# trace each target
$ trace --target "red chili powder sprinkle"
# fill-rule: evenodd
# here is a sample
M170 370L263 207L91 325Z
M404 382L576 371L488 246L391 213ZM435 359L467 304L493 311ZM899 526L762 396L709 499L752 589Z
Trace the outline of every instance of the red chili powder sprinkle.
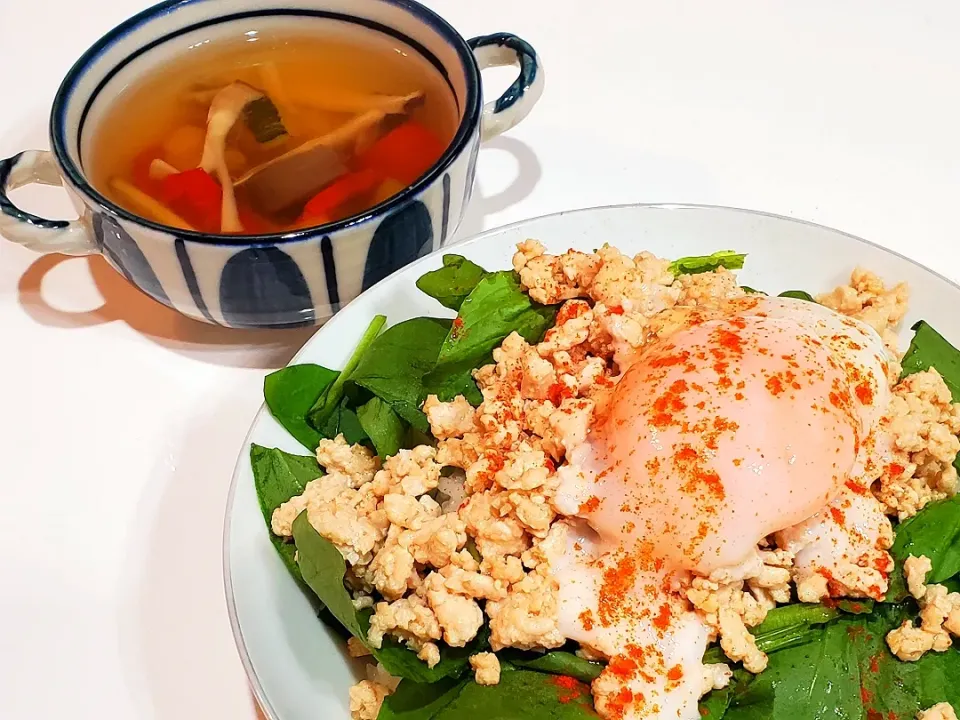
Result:
M671 611L670 607L667 603L663 603L660 607L657 617L652 621L655 627L660 630L665 630L669 627L671 619Z
M585 687L578 681L572 677L564 676L556 676L551 680L561 691L558 695L558 701L562 704L567 704L583 697L585 693Z
M769 378L766 383L766 388L775 396L780 395L784 390L783 382L778 375L774 375Z
M599 621L602 626L608 627L627 612L631 606L628 600L635 583L637 568L636 558L626 555L614 566L606 569L603 574L603 583L600 590L598 601L598 609Z
M851 480L847 480L844 485L852 492L858 495L864 496L868 494L868 489Z
M902 475L905 470L904 466L896 463L892 463L887 466L886 470L888 475L892 477Z
M682 668L679 664L670 668L667 673L667 677L669 681L675 682L680 680L683 676L683 672Z
M720 328L714 334L719 345L734 353L739 354L743 354L743 341L739 334Z
M683 351L676 354L663 356L653 359L650 363L650 367L657 369L671 367L685 363L689 360L690 356L689 351Z
M879 656L877 655L871 656L869 668L871 672L875 673L879 672Z
M591 610L587 609L582 612L579 616L579 619L585 631L590 632L594 626L594 622L593 615Z
M584 315L590 309L588 304L583 301L572 301L564 304L557 313L556 324L561 325L574 318Z
M839 509L835 507L831 507L829 511L833 521L839 525L844 525L845 521L845 516L843 512Z
M593 496L580 505L579 512L582 514L586 514L595 512L599 508L601 501L598 496Z
M857 385L855 389L856 396L861 403L865 405L869 405L873 403L873 398L874 396L873 391L868 382L864 381Z
M459 338L464 326L464 322L461 317L456 317L453 322L451 329L451 339L457 339Z
M623 306L617 305L608 308L609 313L615 315L622 315L624 312Z
M625 655L621 655L613 658L608 665L607 670L621 680L628 680L634 677L638 668L636 661Z
M573 396L573 391L567 385L558 382L551 385L547 392L547 399L556 406L560 405L563 399L569 398Z

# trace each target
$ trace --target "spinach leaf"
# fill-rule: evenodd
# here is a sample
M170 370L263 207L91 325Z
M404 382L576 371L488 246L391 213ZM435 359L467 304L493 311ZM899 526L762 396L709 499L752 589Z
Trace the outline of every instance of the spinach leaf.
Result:
M836 601L836 607L845 613L854 615L869 614L875 609L875 601L868 599L842 599Z
M898 602L908 595L902 568L907 555L927 555L933 563L933 570L928 578L929 582L942 582L960 573L960 498L955 497L939 503L930 504L916 515L900 524L896 529L895 543L891 549L896 565L890 580L890 588L886 596L886 602ZM903 377L934 367L942 376L951 393L954 402L960 401L960 351L955 348L925 321L919 321L913 327L914 335L902 361ZM953 464L960 469L960 458Z
M925 321L919 321L913 326L914 336L902 361L903 377L934 367L940 373L951 392L954 402L960 402L960 351L954 347Z
M431 720L441 710L453 701L469 681L452 678L446 678L432 684L415 683L404 679L394 693L385 699L376 720Z
M580 720L598 718L593 708L590 687L574 680L527 670L512 669L503 667L500 684L493 686L481 686L472 681L468 682L454 699L430 720L463 720L484 718L482 720Z
M337 377L339 373L316 364L304 364L287 367L267 375L264 381L264 396L266 404L274 418L294 437L309 450L315 451L322 436L306 421L306 416L320 396Z
M352 381L390 404L397 414L422 432L429 431L429 423L419 407L425 398L423 377L434 368L442 345L451 327L451 320L421 317L408 320L391 327L375 340L353 374Z
M419 683L431 684L447 677L460 677L467 670L470 656L489 650L489 630L483 627L476 637L462 648L454 648L441 644L441 660L436 666L430 668L423 662L408 648L392 638L384 638L383 648L373 651L374 655L390 674ZM368 628L369 613L365 613L363 618L364 630Z
M314 457L293 455L277 449L269 449L252 443L250 451L250 457L259 504L270 535L271 540L291 574L298 580L302 579L300 571L295 560L295 546L274 534L270 529L273 512L285 502L302 493L307 483L321 476L322 472Z
M960 671L960 653L953 647L945 653L929 653L916 663L903 663L891 655L884 637L904 619L916 615L916 605L911 603L879 606L872 615L845 616L812 632L814 637L805 644L771 653L767 670L735 689L732 703L724 716L725 720L823 720L827 718L905 720L914 718L918 711L943 701L956 702L960 699L960 689L953 680Z
M737 693L725 716L725 720L753 720L763 718L776 718L780 720L817 720L827 718L863 719L863 713L857 669L858 657L845 628L836 623L816 631L816 641L772 653L768 667Z
M322 438L333 439L339 434L343 434L345 441L349 444L357 444L365 442L369 439L367 434L363 428L355 411L349 408L350 403L347 398L343 398L340 403L329 416L321 430Z
M706 256L690 256L678 259L670 264L669 269L674 275L689 274L696 274L713 271L721 267L731 270L739 269L743 267L746 254L739 254L731 250L722 250Z
M386 322L386 317L382 315L376 315L365 331L353 353L335 380L329 385L315 402L307 415L307 420L313 428L322 431L327 424L329 417L335 413L340 404L343 397L345 383L351 376L370 346L374 341Z
M748 294L757 294L766 296L767 294L765 292L746 285L740 285L741 289Z
M787 298L791 298L803 300L810 302L815 302L813 296L805 291L799 290L789 290L784 292L780 293L778 297Z
M338 549L331 543L320 536L309 521L305 510L293 522L293 534L297 551L297 560L303 579L333 616L356 638L366 643L366 635L358 613L344 584L344 578L346 574L346 563Z
M902 372L901 379L915 373L934 367L942 377L949 389L954 402L960 402L960 350L954 347L925 321L919 321L913 326L914 336L902 361ZM960 471L960 456L953 465Z
M843 622L843 626L851 643L857 648L859 664L861 691L866 720L878 717L905 720L912 720L919 711L941 702L950 702L955 708L960 702L960 688L955 680L960 676L960 653L954 646L943 653L929 652L916 663L901 662L889 652L885 637L890 630L900 625L904 619L916 617L916 606L912 601L899 606L882 606L871 616Z
M476 408L483 402L483 397L473 377L473 368L465 366L448 370L443 368L433 371L424 377L424 394L435 394L440 401L447 402L452 401L457 395L461 395ZM477 366L485 364L482 360Z
M302 512L293 523L293 533L296 544L298 564L304 581L323 603L331 615L351 634L366 645L371 611L357 612L344 583L347 568L343 557L334 545L319 535L309 522L306 512ZM385 638L381 649L369 648L374 656L391 675L418 683L434 683L446 677L459 677L467 667L469 656L487 648L488 636L484 631L464 648L442 648L440 662L433 669L417 658L416 653L392 639Z
M811 641L816 636L815 626L827 623L839 617L841 613L838 609L827 607L821 604L811 604L796 603L785 605L770 610L764 622L750 630L755 638L757 646L761 651L768 653L804 644ZM718 646L713 646L706 651L703 659L704 663L715 663L727 661L722 649Z
M500 658L515 666L550 674L568 676L585 683L590 683L600 675L604 668L604 664L583 659L572 653L563 651L555 651L544 654L509 650L499 654Z
M456 394L455 389L466 395L472 384L474 400L477 392L469 372L491 361L493 350L512 332L516 331L529 342L539 341L555 319L557 307L537 305L522 289L517 274L511 271L488 273L462 303L458 317L453 323L440 349L436 367L424 380L424 384L443 399Z
M447 254L443 256L443 268L426 273L417 280L416 285L421 291L437 300L446 307L455 311L459 310L464 300L487 273L482 267L459 255Z
M358 408L356 415L361 426L372 442L377 453L382 460L396 454L403 445L406 430L406 426L389 405L378 397L374 397L364 405Z
M712 691L700 700L699 711L701 720L721 720L725 715L732 701L734 689L731 680L731 685L721 689Z
M949 499L929 504L915 516L906 520L897 527L894 543L890 551L897 565L890 579L890 588L886 597L887 602L898 602L907 596L906 582L903 573L903 563L909 555L919 556L924 555L930 558L933 567L927 582L940 583L960 573L960 495Z

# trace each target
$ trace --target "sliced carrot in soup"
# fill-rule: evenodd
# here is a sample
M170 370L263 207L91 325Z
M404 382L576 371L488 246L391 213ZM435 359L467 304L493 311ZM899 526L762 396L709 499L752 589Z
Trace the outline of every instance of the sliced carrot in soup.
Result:
M168 207L198 228L207 232L219 232L221 218L222 188L213 178L201 168L197 168L169 176L162 181L159 197Z
M444 143L432 132L418 123L409 121L389 132L371 146L358 160L359 168L378 168L384 175L395 178L405 185L410 185L422 176L431 166L435 164L445 149Z
M382 173L373 169L365 169L345 174L324 188L307 203L298 221L300 227L308 226L301 223L318 224L324 224L337 216L336 210L354 198L372 192L380 185L384 178Z

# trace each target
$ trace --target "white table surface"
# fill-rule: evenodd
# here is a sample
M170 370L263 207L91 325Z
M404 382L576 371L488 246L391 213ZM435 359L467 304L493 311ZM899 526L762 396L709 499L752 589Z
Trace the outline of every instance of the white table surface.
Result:
M221 522L232 467L250 421L260 405L263 374L286 363L311 332L254 333L212 328L182 318L137 292L99 258L41 257L0 239L0 450L0 718L154 718L162 720L257 717L228 626L221 577ZM466 36L510 29L535 44L547 67L547 90L531 118L481 154L478 194L458 236L523 218L574 207L627 202L692 202L760 209L838 227L899 251L959 281L960 93L960 4L947 0L759 0L751 1L571 0L429 1ZM102 33L145 5L144 0L0 0L0 157L31 147L47 148L46 118L56 87L73 60ZM70 208L60 190L23 191L16 197L31 209L61 216Z

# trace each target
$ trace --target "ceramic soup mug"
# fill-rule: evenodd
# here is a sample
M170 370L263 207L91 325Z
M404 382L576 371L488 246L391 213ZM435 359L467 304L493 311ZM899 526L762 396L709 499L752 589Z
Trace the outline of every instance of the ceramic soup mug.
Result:
M366 288L408 263L440 247L455 230L470 199L480 143L509 129L525 117L542 93L544 74L534 49L519 37L502 33L465 40L444 19L412 0L168 0L128 20L107 34L82 56L61 84L52 109L50 128L52 151L28 151L0 162L0 235L40 252L74 255L102 253L110 264L148 295L190 317L228 327L285 327L320 324ZM295 28L299 34L320 23L343 23L386 34L421 55L443 75L459 110L460 122L453 141L435 165L412 186L363 214L333 224L282 234L256 236L220 236L173 229L137 216L111 202L88 181L83 162L106 109L124 86L200 42L235 36L247 30ZM30 182L65 186L80 217L71 221L49 220L20 210L6 193ZM483 104L480 74L483 68L515 64L521 69L516 80L496 101Z

